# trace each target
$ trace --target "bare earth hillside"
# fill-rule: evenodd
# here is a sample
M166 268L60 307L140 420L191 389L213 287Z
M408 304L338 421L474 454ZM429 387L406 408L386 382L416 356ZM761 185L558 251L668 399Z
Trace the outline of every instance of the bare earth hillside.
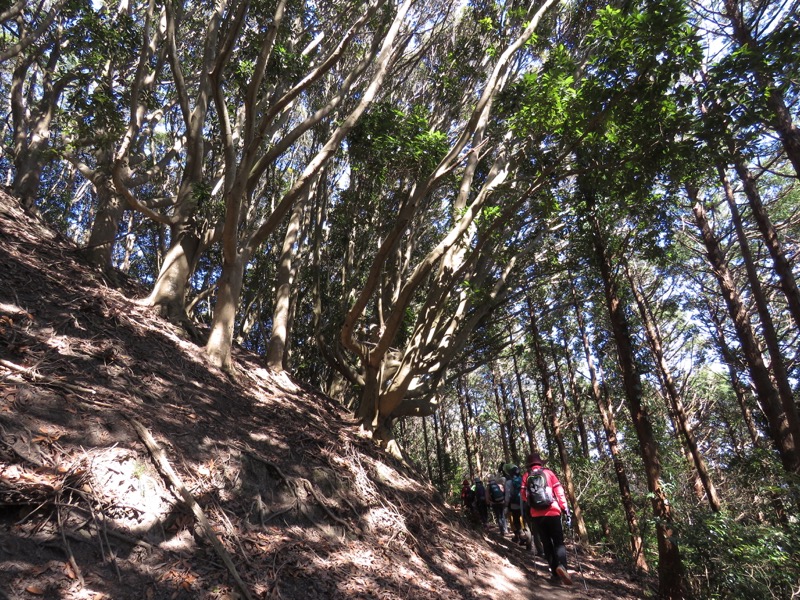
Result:
M475 531L417 474L375 449L338 404L287 376L274 376L263 368L257 356L237 351L238 377L234 380L207 365L199 348L176 329L133 301L139 292L131 285L114 286L82 261L76 247L21 211L16 201L0 191L0 599L218 599L229 598L336 599L642 598L649 595L644 583L629 579L611 560L582 554L579 574L572 545L568 551L576 582L572 589L548 584L543 562L497 533Z

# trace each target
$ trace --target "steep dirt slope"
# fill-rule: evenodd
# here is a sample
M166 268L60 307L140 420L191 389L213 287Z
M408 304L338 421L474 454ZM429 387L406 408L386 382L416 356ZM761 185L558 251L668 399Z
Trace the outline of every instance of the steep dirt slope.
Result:
M21 211L16 201L0 191L0 598L124 599L239 598L504 598L642 598L646 592L642 585L618 576L611 561L582 557L583 575L570 590L546 583L541 561L493 532L485 534L471 530L426 482L361 439L348 415L332 400L285 376L276 377L264 369L255 356L237 351L238 377L234 380L206 365L199 348L182 337L179 331L130 299L138 292L132 284L117 290L82 262L74 246Z

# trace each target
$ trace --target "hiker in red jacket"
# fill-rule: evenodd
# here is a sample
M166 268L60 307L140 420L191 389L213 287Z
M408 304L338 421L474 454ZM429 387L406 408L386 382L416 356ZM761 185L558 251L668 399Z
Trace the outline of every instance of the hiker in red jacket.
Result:
M553 471L545 467L539 453L530 454L526 462L527 468L523 478L521 493L529 508L533 523L542 540L545 557L549 562L551 573L550 582L562 582L567 585L572 585L572 580L567 568L567 556L561 519L562 511L566 516L568 525L571 518L563 488L559 480Z

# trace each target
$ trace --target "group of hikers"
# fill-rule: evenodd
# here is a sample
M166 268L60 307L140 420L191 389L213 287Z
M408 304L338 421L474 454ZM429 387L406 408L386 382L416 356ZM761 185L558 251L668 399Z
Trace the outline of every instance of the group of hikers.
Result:
M571 527L571 516L562 485L555 473L544 465L544 461L538 453L532 453L527 457L523 471L517 465L500 463L497 474L490 474L486 483L478 476L472 481L465 477L462 485L461 500L464 511L483 525L484 529L488 528L490 510L502 536L512 533L513 541L531 550L535 545L537 556L543 556L550 566L551 583L572 584L572 578L567 569L567 555L562 524L562 513L565 517L567 527Z

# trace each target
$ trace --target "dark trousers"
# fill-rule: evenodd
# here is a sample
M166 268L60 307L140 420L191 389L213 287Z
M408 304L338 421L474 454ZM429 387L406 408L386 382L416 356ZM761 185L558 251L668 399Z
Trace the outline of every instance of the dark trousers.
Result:
M476 504L476 508L480 519L483 525L487 525L488 521L488 507L486 503L478 501Z
M567 555L564 543L564 535L561 520L561 516L555 516L533 517L534 526L539 534L541 539L545 556L549 563L551 572L554 576L557 567L560 565L566 569L567 565L566 557Z
M526 549L530 550L534 547L537 555L544 555L543 547L540 535L533 524L533 516L531 518L529 506L524 501L522 507L524 525L526 526L529 531L530 538Z

